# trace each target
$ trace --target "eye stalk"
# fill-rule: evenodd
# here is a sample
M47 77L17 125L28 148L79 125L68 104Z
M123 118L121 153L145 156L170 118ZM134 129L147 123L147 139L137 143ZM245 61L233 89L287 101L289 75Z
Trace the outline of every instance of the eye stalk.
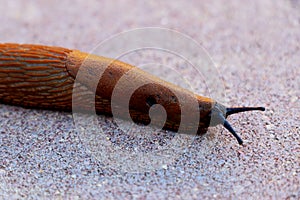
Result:
M260 111L265 111L265 108L263 107L239 107L225 108L220 104L216 103L213 109L212 110L212 117L214 117L216 121L212 124L214 125L219 124L223 124L223 125L237 140L240 145L244 144L243 143L243 141L230 124L226 119L228 116L234 114L242 112L259 110Z
M226 119L227 117L227 116L237 113L249 111L259 110L260 111L265 111L265 107L233 107L231 108L226 108Z

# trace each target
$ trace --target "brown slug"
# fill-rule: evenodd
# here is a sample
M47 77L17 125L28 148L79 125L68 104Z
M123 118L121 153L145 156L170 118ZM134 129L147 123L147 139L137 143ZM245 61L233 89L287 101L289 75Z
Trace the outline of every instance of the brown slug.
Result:
M149 116L149 110L152 105L159 104L164 107L167 115L163 129L174 131L178 131L180 125L182 112L180 102L176 94L180 94L186 105L184 108L191 112L193 108L189 106L189 102L196 101L199 105L199 124L185 123L183 129L187 133L195 126L198 133L205 133L208 127L221 124L233 134L241 145L243 143L242 139L238 136L226 119L230 115L235 113L253 110L259 110L264 111L265 107L247 107L227 108L210 98L200 96L177 86L162 80L135 67L117 60L102 57L64 48L39 45L23 44L0 44L0 102L5 104L16 105L28 108L33 108L48 109L66 111L72 111L72 94L75 80L79 69L85 74L84 78L80 79L79 91L83 91L78 94L83 102L79 105L82 110L89 109L84 107L91 102L85 102L84 96L94 94L90 89L90 80L99 80L95 94L95 109L98 114L112 115L112 107L111 100L114 88L122 76L131 70L139 82L143 85L135 90L130 99L129 105L122 105L122 94L119 98L119 109L125 111L129 109L130 116L135 123L149 124L151 120ZM129 80L124 82L121 89L126 89L132 82ZM98 78L99 71L103 70L102 76ZM213 116L216 119L214 123L210 123Z

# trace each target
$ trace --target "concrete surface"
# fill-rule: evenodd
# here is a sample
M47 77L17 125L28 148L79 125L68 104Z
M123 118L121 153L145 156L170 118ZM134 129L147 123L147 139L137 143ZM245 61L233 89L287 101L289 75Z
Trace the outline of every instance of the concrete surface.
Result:
M58 199L97 199L101 198L114 199L259 199L300 199L300 106L299 102L300 90L300 2L296 0L290 1L279 0L236 1L136 1L50 1L18 0L8 1L0 0L0 42L36 43L74 48L89 52L96 44L114 34L134 28L156 26L174 29L190 36L204 46L217 66L225 86L228 106L238 106L260 105L268 107L265 113L256 112L232 116L229 120L246 141L245 146L239 146L229 133L221 127L212 128L205 136L197 138L179 155L175 162L150 172L128 173L115 170L100 162L86 150L75 129L71 114L59 112L26 109L0 104L0 199L18 199L22 198L35 199L45 198ZM118 131L114 132L112 119L100 116L99 120L106 134L118 140L115 144L120 147L120 151L133 145L137 142L133 137L129 143ZM140 132L147 133L144 129L140 127Z

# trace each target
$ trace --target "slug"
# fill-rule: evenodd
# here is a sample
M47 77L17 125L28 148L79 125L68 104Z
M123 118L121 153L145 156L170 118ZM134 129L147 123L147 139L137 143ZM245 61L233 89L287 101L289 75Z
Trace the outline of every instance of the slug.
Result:
M90 108L84 108L91 102L84 102L85 95L94 94L88 89L92 88L89 81L99 79L94 97L96 114L113 115L111 101L114 88L120 79L128 72L132 70L133 75L143 85L136 89L130 98L129 105L122 105L122 95L121 93L118 109L123 110L129 109L130 116L134 122L146 125L150 123L149 110L152 105L159 104L164 107L167 115L163 129L174 131L178 131L180 125L182 112L180 102L176 94L180 94L186 105L183 109L191 110L189 102L196 101L199 106L199 120L196 124L188 123L183 128L187 134L195 126L198 134L206 133L209 126L213 126L221 124L236 137L239 144L243 144L242 140L235 131L226 119L230 115L235 113L253 110L259 110L264 111L265 107L241 107L227 108L221 104L210 98L200 96L170 83L164 81L133 66L117 60L102 57L64 48L39 45L25 44L0 44L0 102L6 104L21 106L27 108L47 109L65 111L72 111L72 94L76 77L80 69L86 75L80 80L80 84L77 86L82 93L77 94L84 103L79 106L83 111ZM132 84L130 79L121 86L124 90ZM104 70L100 79L97 75L99 70ZM217 119L215 123L210 123L212 117Z

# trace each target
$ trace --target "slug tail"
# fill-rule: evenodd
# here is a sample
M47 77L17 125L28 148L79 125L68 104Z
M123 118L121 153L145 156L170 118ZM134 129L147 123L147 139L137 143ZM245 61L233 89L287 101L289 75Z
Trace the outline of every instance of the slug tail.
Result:
M233 114L243 112L257 110L261 111L265 111L265 107L234 107L232 108L226 108L226 117Z

